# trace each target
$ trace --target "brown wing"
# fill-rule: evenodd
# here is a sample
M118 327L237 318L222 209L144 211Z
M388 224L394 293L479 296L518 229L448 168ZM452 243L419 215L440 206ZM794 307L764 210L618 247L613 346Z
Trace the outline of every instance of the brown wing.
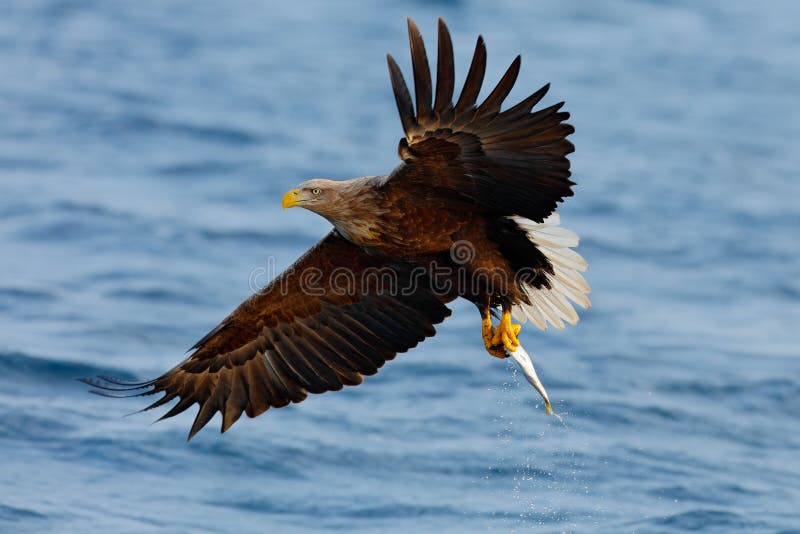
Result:
M547 92L549 83L512 108L501 112L501 106L516 81L520 66L520 56L516 58L498 84L482 104L476 105L485 72L486 51L482 37L478 38L474 55L460 98L453 104L454 78L452 39L443 21L439 19L438 61L435 100L431 105L433 95L430 70L422 38L414 22L408 20L416 99L416 110L401 72L391 55L387 56L392 84L405 135L397 149L404 163L393 172L386 186L420 185L447 196L460 198L487 212L502 215L518 215L540 222L556 209L556 203L572 195L568 156L575 148L566 138L575 128L564 122L570 115L560 110L564 102L533 112L533 108Z
M308 393L319 393L361 383L364 375L372 375L387 361L436 333L434 327L450 314L441 297L435 296L425 285L414 287L425 279L414 275L410 266L402 264L387 264L385 260L368 254L332 232L263 290L245 301L217 327L194 346L195 352L179 365L159 378L144 383L126 383L109 377L82 380L107 392L146 390L133 396L165 393L145 411L177 399L177 403L162 418L173 417L196 403L201 406L189 434L189 440L219 411L222 415L222 432L226 431L245 411L249 417L256 417L271 407L280 407L304 400Z

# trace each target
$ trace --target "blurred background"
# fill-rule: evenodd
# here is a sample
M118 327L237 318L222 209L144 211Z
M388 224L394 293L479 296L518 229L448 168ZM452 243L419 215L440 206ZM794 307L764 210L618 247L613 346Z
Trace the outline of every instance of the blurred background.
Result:
M787 531L799 528L800 305L800 150L800 3L788 1L514 2L254 2L20 0L0 2L0 456L0 531L234 532L271 531L511 531L537 525L543 531ZM437 16L445 17L454 38L458 81L465 76L477 34L484 34L489 52L485 95L518 52L524 65L509 104L552 82L546 105L565 99L574 125L576 195L560 208L563 225L580 233L594 305L576 329L522 333L563 422L545 416L539 397L510 366L485 354L472 306L461 302L435 338L391 363L365 384L246 420L221 437L217 420L187 445L193 412L150 427L158 412L123 418L148 400L115 401L92 396L73 377L100 374L145 379L159 375L184 357L184 351L251 293L252 273L286 266L329 230L327 222L303 210L280 211L281 193L309 177L345 178L387 172L397 164L396 147L401 131L385 65L387 51L409 72L405 17L415 18L433 51Z

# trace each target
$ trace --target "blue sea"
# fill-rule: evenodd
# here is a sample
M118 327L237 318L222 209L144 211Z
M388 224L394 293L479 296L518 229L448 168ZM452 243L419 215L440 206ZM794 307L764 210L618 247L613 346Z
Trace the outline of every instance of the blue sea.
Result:
M800 532L800 2L667 1L570 3L557 1L255 2L17 0L0 2L0 532L523 532ZM184 358L187 349L252 292L253 284L289 264L328 231L328 222L304 210L280 211L281 193L311 176L339 179L387 172L397 164L396 148L401 132L384 60L389 51L409 73L405 17L413 16L434 51L437 16L446 19L455 43L457 79L462 81L479 32L488 44L487 92L518 52L524 61L511 103L552 82L546 105L565 99L574 125L576 194L560 208L563 225L581 234L593 304L578 326L544 333L527 326L522 336L562 420L546 416L540 398L511 364L492 358L483 350L475 307L460 302L434 338L390 363L363 384L240 422L220 436L218 417L189 444L185 441L194 413L151 425L163 412L124 416L145 406L147 399L113 400L90 395L76 377L105 373L136 380L156 377Z

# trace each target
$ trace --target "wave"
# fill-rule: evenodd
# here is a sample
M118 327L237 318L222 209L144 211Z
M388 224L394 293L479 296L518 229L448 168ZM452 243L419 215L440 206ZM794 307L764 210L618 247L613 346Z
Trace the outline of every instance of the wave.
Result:
M19 287L0 287L0 303L7 299L26 301L33 301L39 303L50 302L57 299L55 293L48 291L38 289Z
M262 141L259 135L241 128L205 125L174 120L161 120L153 117L142 115L129 115L120 119L112 121L107 124L108 130L114 133L124 132L125 134L136 133L165 133L188 137L197 140L237 146L258 144Z
M15 385L30 383L41 385L45 384L49 387L56 385L68 385L72 387L75 383L70 380L80 377L111 374L125 380L133 380L137 378L129 372L122 369L105 366L101 367L89 363L34 356L18 352L6 353L0 351L0 375L5 378L0 384Z
M739 529L744 529L765 528L763 523L754 521L742 515L730 511L710 509L697 509L675 514L651 521L653 525L675 529L683 530L704 531L710 528Z
M12 522L23 521L28 521L38 519L45 519L46 516L30 509L18 507L0 503L0 521L8 521Z

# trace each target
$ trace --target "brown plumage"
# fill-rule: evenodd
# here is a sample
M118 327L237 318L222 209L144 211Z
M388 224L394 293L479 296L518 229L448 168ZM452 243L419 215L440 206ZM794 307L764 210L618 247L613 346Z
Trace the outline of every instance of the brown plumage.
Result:
M111 396L164 394L146 410L178 401L162 418L171 417L198 403L199 410L190 432L190 438L220 411L223 433L244 413L251 417L305 399L308 393L320 393L360 383L365 375L372 375L387 361L436 333L434 327L451 313L445 304L459 296L474 302L482 314L484 345L494 356L503 357L517 350L519 326L510 324L511 313L521 319L530 318L539 327L578 320L568 299L588 307L587 286L578 272L586 267L581 257L569 249L578 242L574 234L558 227L554 213L557 203L572 195L568 156L574 146L565 138L573 132L561 103L532 112L549 88L547 84L517 105L500 111L516 80L521 64L518 56L489 96L477 106L486 64L486 49L480 36L460 97L453 103L455 73L451 37L440 18L435 91L423 42L414 21L408 20L415 92L414 102L396 62L388 55L389 73L404 132L397 151L403 162L388 175L358 178L349 181L311 180L286 194L283 207L302 206L328 219L335 229L267 287L247 300L193 347L194 351L185 361L155 380L131 384L107 377L83 380ZM493 328L488 313L498 307L502 312L501 324Z

